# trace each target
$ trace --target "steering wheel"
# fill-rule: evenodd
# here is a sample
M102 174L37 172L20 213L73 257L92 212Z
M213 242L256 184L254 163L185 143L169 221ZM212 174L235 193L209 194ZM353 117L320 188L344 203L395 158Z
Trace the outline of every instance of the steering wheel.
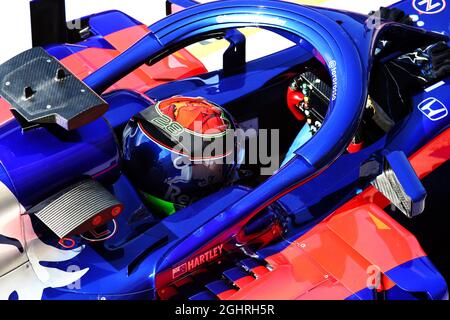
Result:
M167 17L149 27L152 31L124 53L88 77L83 81L100 94L116 81L144 63L150 61L154 62L166 55L200 38L230 29L246 27L258 27L290 33L298 38L308 41L323 57L331 76L333 91L328 113L320 130L304 145L295 152L296 156L278 172L227 210L232 221L236 221L246 215L257 212L289 191L319 173L333 162L342 154L353 138L361 120L367 94L368 75L359 52L351 38L338 23L326 15L311 7L304 7L293 3L269 0L226 0L194 6Z

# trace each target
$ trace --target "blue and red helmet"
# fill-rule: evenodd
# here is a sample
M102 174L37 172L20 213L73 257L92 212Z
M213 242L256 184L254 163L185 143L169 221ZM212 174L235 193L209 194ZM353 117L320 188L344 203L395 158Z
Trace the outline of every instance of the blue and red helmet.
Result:
M123 138L125 170L133 182L145 197L154 202L155 200L183 207L207 195L232 182L237 175L237 171L244 154L244 147L234 135L237 126L232 117L225 109L202 98L194 98L177 96L159 102L151 106L132 118L125 129Z

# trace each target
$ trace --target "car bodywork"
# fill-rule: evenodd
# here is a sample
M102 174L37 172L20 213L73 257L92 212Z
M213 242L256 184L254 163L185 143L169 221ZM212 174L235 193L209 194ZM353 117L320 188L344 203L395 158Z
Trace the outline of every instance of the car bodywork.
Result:
M181 11L147 27L120 12L112 11L84 18L90 29L88 37L77 44L49 44L43 48L108 103L109 109L103 116L73 131L55 133L45 127L24 131L9 110L11 104L0 99L0 181L2 204L0 214L0 297L26 299L166 299L177 297L202 299L448 299L447 285L414 236L384 210L391 202L371 184L385 165L399 163L398 180L406 179L407 193L419 207L424 201L424 191L410 175L409 164L421 180L445 164L450 156L449 116L433 118L422 107L424 102L440 103L445 109L450 97L448 78L440 86L426 90L412 97L413 109L390 132L357 153L344 153L362 118L376 39L386 33L405 30L417 34L418 43L431 39L448 41L449 30L441 30L450 15L448 10L421 16L429 33L387 21L374 28L367 28L367 16L322 8L312 8L276 1L239 1L231 0L197 6ZM295 157L270 178L254 188L237 184L223 189L160 221L148 212L130 181L120 170L120 152L114 135L134 115L152 102L179 95L204 97L228 108L240 123L250 119L248 115L270 105L301 67L320 57L311 48L317 49L324 64L335 71L337 96L327 120L332 126L323 127L308 143L295 151ZM111 226L118 229L112 238L99 242L68 238L69 246L48 235L26 212L40 201L77 180L81 176L89 176L110 187L114 196L124 204L124 211ZM236 29L251 26L265 28L287 37L298 45L248 63L242 61L243 38ZM200 61L183 48L189 43L214 36L228 39L231 49L224 54L224 70L208 72ZM406 0L394 6L415 15L416 9ZM178 9L193 5L193 1L171 1ZM265 226L247 235L247 226L260 225ZM272 239L271 233L277 233L276 242L265 243L265 238ZM284 214L264 215L267 208ZM240 111L241 105L251 105L251 111ZM292 119L286 121L286 126L295 125Z

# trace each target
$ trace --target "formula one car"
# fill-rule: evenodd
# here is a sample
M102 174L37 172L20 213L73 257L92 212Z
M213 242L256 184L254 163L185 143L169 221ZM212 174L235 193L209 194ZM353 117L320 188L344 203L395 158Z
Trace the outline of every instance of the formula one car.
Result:
M450 13L444 1L404 1L365 15L272 0L229 0L199 4L189 0L167 1L168 16L148 27L119 11L107 11L66 23L63 1L32 0L33 48L0 65L0 290L0 298L5 299L346 299L449 299L446 282L407 227L419 234L437 234L446 219L425 199L427 193L448 192L450 148L450 59L448 22ZM261 28L293 44L280 51L247 62L245 28ZM210 71L185 47L221 38L228 43L220 70ZM425 214L434 224L419 224Z

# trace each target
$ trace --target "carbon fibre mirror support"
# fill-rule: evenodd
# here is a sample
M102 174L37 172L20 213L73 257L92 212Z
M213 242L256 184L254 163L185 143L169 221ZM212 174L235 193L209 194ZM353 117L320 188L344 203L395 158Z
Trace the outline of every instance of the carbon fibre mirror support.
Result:
M108 108L107 103L67 69L56 59L48 54L44 49L37 47L26 51L14 57L0 66L0 95L11 104L11 108L16 118L25 130L39 125L50 124L56 124L67 130L73 130L93 121L105 113Z

